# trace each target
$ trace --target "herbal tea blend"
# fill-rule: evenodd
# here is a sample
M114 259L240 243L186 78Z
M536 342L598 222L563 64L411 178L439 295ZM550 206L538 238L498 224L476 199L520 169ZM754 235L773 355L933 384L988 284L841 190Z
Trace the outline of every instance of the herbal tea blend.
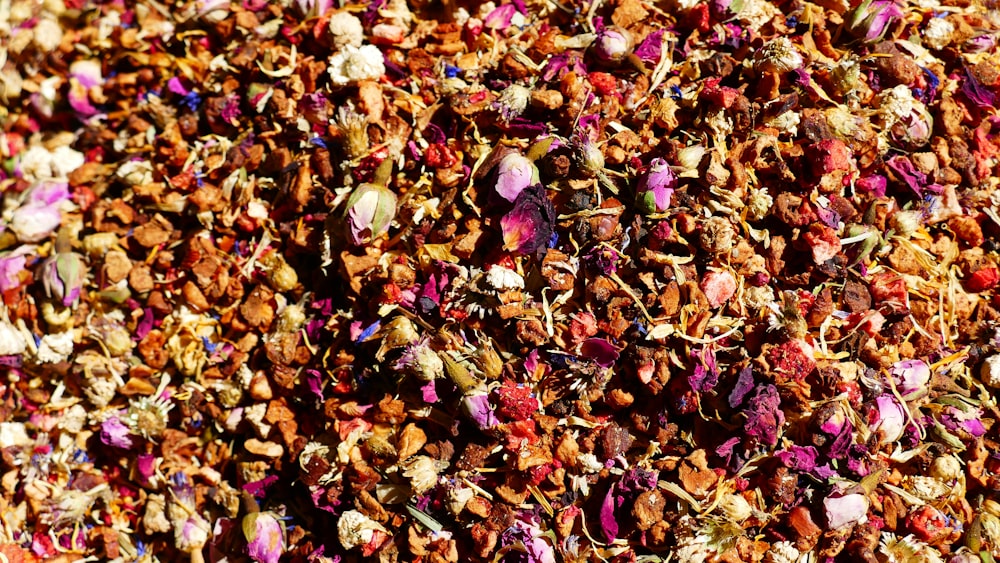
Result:
M520 0L471 3L381 0L343 5L322 1L11 0L0 4L0 423L0 554L5 561L405 561L911 562L986 563L1000 556L1000 291L1000 9L993 0L736 1Z

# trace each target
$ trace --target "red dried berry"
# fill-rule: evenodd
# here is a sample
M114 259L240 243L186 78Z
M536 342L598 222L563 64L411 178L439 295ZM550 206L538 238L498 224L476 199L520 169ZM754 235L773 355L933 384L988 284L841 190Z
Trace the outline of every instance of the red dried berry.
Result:
M453 150L441 143L434 143L427 148L424 154L424 160L426 165L433 168L449 168L455 165L457 158Z
M997 286L1000 281L1000 273L997 268L989 267L981 269L969 276L966 282L966 288L971 292L977 293L991 289Z
M589 80L594 89L594 92L601 96L605 96L613 94L617 91L617 84L614 76L608 73L597 71L599 72L591 72L588 77Z
M513 421L521 421L530 418L532 414L538 410L539 406L538 400L531 396L531 389L524 386L519 386L508 380L498 391L496 414L502 419Z
M804 341L798 340L789 340L770 349L767 354L767 359L773 370L785 375L790 379L796 381L803 381L815 368L815 362L812 351Z

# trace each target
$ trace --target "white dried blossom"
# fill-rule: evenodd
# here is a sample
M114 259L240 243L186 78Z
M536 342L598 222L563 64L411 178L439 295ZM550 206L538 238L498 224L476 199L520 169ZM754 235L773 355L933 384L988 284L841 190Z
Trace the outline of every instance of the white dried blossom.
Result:
M0 449L5 449L11 447L26 447L30 446L35 442L27 435L25 424L20 422L0 422Z
M39 363L59 363L67 360L73 352L74 346L74 338L73 331L64 331L66 332L53 333L44 335L41 339L36 354L36 358Z
M963 463L955 455L942 455L934 460L930 469L930 476L942 481L949 482L962 478L964 475Z
M585 473L597 473L605 468L604 464L600 462L595 454L591 453L585 453L578 456L577 459L581 471Z
M58 48L63 38L63 33L62 26L55 20L48 18L43 18L37 22L32 31L32 41L42 53L49 53Z
M363 44L364 36L364 31L361 20L349 12L345 11L334 13L330 18L329 23L329 31L333 39L333 44L337 49L341 49L349 45L353 47L359 47Z
M328 71L334 85L343 86L365 80L377 80L385 73L384 57L380 49L373 45L366 45L359 47L348 45L330 58Z
M786 73L802 67L804 61L791 40L783 36L774 39L763 46L755 57L754 67L759 71L772 72L780 74Z
M145 510L143 518L143 527L146 533L150 534L166 532L170 529L170 523L165 514L166 504L166 499L165 495L153 493L147 497Z
M798 126L801 120L799 114L794 111L785 111L768 122L767 125L779 130L780 132L789 134L792 136L796 136L798 131Z
M429 345L428 339L422 339L409 346L396 365L396 369L407 369L420 379L424 381L430 381L444 377L444 365L441 358Z
M735 522L740 523L749 518L753 513L753 509L748 501L742 495L736 494L726 494L720 503L720 508L728 519Z
M368 116L363 113L356 111L354 104L350 100L339 107L335 119L335 123L345 139L344 146L348 156L353 160L362 156L369 150L369 139L367 131L368 125Z
M390 0L386 6L379 10L379 15L387 20L388 23L405 27L409 25L414 20L414 16L409 8L408 0Z
M24 79L16 69L12 68L0 68L0 101L7 103L17 99L21 94L23 90Z
M913 210L900 211L892 215L890 219L890 227L898 234L904 237L908 237L913 233L920 229L923 223L921 212Z
M773 199L767 192L767 188L756 188L750 187L747 200L747 219L753 221L762 219L769 214L773 205Z
M888 532L882 532L879 551L884 557L885 563L909 563L913 562L928 563L942 563L943 561L938 551L931 548L911 535L899 539L895 534Z
M83 153L66 146L61 146L51 151L40 145L34 145L20 155L18 166L24 179L30 182L52 179L64 179L72 172L84 164L85 160Z
M404 468L403 475L411 480L411 486L415 493L422 494L433 488L437 484L439 471L443 470L441 463L426 455L420 455L413 458L405 464Z
M930 502L945 496L952 490L952 486L935 478L925 476L915 475L908 478L906 489L915 496L925 501Z
M498 265L492 265L487 272L486 277L487 283L496 290L502 292L520 289L524 289L524 278L516 272L508 268Z
M765 556L764 563L796 563L799 559L801 554L791 541L780 541L772 544L770 549Z
M165 395L165 390L170 378L164 375L157 390L155 391L153 396L144 396L132 399L122 421L135 432L148 439L154 439L160 437L166 429L169 421L169 412L173 409L173 404Z
M356 510L348 510L343 513L340 518L337 525L339 541L344 548L349 550L355 547L367 545L372 540L376 531L387 533L386 529L380 524Z
M85 380L83 388L85 396L95 407L100 408L107 406L116 395L119 386L113 379L106 377L92 377Z
M22 332L12 323L6 317L6 313L0 320L0 356L11 356L24 354L27 348L27 342Z
M771 2L764 0L745 0L741 9L738 14L738 18L745 23L745 27L749 29L759 29L769 22L776 16L781 14L780 10Z
M742 296L742 303L751 311L757 312L769 309L774 302L775 298L773 289L767 285L762 286L748 286L744 288Z
M1000 353L987 358L980 368L980 377L983 383L989 387L994 388L1000 388Z
M99 498L106 498L110 488L105 482L85 491L73 489L63 489L59 495L53 499L53 504L49 513L53 525L57 527L62 525L82 521L91 510Z
M909 87L903 83L890 89L884 90L878 97L878 113L882 120L889 126L909 115L923 104L914 98Z
M930 19L926 27L923 31L923 38L926 45L937 50L943 49L950 44L955 27L951 22L944 18L939 18L935 17Z
M69 434L76 434L82 431L87 422L88 416L87 410L80 404L74 404L63 412L59 419L58 427L62 429Z

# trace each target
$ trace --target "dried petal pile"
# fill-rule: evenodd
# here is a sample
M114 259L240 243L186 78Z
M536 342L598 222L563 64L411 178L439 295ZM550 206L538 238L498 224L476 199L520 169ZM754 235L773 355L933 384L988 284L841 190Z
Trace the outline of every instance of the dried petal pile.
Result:
M0 552L5 560L222 561L743 561L988 562L1000 556L1000 290L1000 114L1000 12L994 0L593 1L521 0L467 4L374 0L341 6L322 1L0 1L0 292L0 485Z

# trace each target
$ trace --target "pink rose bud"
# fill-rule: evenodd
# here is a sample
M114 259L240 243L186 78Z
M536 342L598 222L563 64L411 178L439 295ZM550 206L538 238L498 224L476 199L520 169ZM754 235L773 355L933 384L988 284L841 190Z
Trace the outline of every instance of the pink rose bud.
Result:
M866 516L869 506L869 500L862 494L856 493L839 496L831 496L824 499L823 504L825 515L831 530L838 530L853 525Z
M247 551L250 558L259 563L277 563L284 550L284 538L282 525L271 512L254 512L244 517L242 524L243 532L248 542Z
M904 399L908 399L912 395L914 395L925 389L931 377L931 371L929 366L924 362L920 360L904 360L895 363L890 370L891 375L895 378L897 389Z
M70 306L78 300L86 275L86 267L82 257L74 252L60 252L46 260L42 266L42 281L48 297L59 300L65 306Z
M885 444L895 442L901 438L905 429L907 422L904 407L892 395L884 394L876 398L875 404L877 411L878 419L871 427L872 432L878 432L881 436L881 443Z
M499 195L510 202L514 202L519 194L527 187L538 182L538 172L531 160L519 153L513 152L503 157L497 165L497 177L496 190Z
M86 266L81 255L74 252L59 252L44 261L41 267L42 283L48 297L59 301L65 306L69 306L75 303L79 298L86 275Z
M347 220L350 240L355 245L364 245L387 232L396 213L397 197L393 192L384 186L366 183L359 186L351 195L347 203Z
M100 438L103 443L107 445L123 449L129 449L133 444L130 428L121 422L117 416L113 416L104 420L101 426Z
M663 158L655 158L650 164L649 168L639 181L636 192L636 204L641 211L648 214L665 212L669 207L672 195L677 185L677 178L669 164Z
M607 63L619 63L632 53L633 45L633 40L631 34L624 29L616 26L608 26L603 28L598 32L597 37L593 45L593 50L596 57L601 61Z

